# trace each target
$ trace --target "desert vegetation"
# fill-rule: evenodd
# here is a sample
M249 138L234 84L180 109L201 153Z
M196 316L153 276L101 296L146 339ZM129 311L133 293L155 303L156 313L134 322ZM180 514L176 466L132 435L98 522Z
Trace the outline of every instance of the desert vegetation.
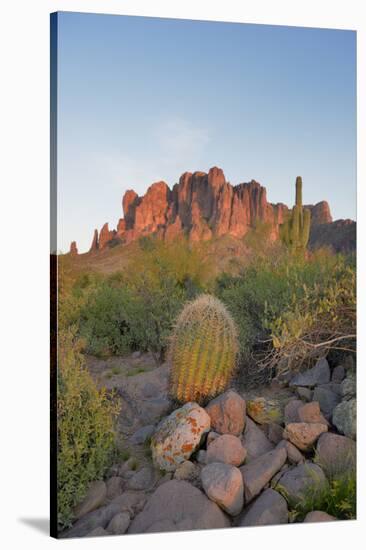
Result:
M351 254L337 254L326 248L313 251L306 250L307 218L298 204L287 222L292 239L267 243L265 226L260 225L242 239L252 252L229 263L218 273L209 247L203 243L192 244L182 236L173 242L165 242L153 236L145 237L133 244L134 251L124 269L105 273L75 264L71 255L59 256L58 468L60 529L69 526L78 516L77 504L88 498L90 484L99 480L123 476L126 469L134 476L144 472L144 461L158 460L159 442L149 444L153 429L147 431L143 453L137 459L124 434L117 433L129 404L129 381L144 380L144 376L167 376L159 418L173 409L192 401L203 406L230 387L244 395L284 378L291 379L314 367L326 356L333 365L344 364L344 357L355 357L356 329L356 284L355 257ZM290 521L303 521L312 510L318 510L340 519L355 518L355 474L342 471L340 475L331 477L320 492L312 493L312 485L302 496L301 502L287 504ZM267 413L266 425L273 424L293 436L277 407L272 408L272 401L262 397L259 401L247 401L247 413L262 426L256 415ZM107 365L114 358L120 362L108 367L101 382L87 367L92 356L98 365ZM207 453L208 449L189 443L185 457L187 463L193 451ZM134 395L139 412L147 402L142 392L141 401ZM294 245L297 222L304 233ZM286 490L279 485L277 493L286 501ZM114 470L117 456L123 461L120 469ZM305 459L310 460L313 447L305 450ZM321 429L317 436L330 425L320 420ZM148 365L139 363L140 358L150 358ZM169 471L169 460L159 470Z

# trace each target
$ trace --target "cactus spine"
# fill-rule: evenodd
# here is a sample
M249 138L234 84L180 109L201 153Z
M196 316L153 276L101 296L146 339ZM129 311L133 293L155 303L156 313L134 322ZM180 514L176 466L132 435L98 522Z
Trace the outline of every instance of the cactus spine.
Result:
M193 301L186 304L178 318L170 340L168 355L172 365L170 381L170 392L173 397L181 402L193 401L201 403L208 397L213 397L226 388L235 369L238 350L237 331L234 321L222 302L213 296L207 295L202 295Z
M284 243L290 248L294 250L301 250L306 249L309 239L311 215L310 210L304 208L302 204L302 179L299 175L296 179L296 197L295 204L289 217L280 227L280 236Z

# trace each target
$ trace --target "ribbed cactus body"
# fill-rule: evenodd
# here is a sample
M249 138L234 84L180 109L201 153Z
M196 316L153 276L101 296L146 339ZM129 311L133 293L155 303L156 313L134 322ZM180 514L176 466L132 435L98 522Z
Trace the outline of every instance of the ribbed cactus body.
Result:
M302 201L302 179L299 175L296 179L296 195L295 204L288 218L280 227L280 236L283 242L290 248L294 250L305 249L308 243L310 232L310 227L311 215L310 210L303 208Z
M185 306L178 318L172 335L168 354L172 364L170 383L170 394L180 402L187 402L192 401L201 403L208 397L212 397L223 391L227 387L235 368L238 349L237 330L234 321L224 305L215 297L208 295L202 295Z

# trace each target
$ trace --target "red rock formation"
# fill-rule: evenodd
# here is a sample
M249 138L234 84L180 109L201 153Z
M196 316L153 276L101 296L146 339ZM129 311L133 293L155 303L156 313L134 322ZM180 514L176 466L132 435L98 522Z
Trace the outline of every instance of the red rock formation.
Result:
M223 171L217 167L213 167L207 172L185 172L171 191L165 182L161 181L151 185L144 196L140 197L132 190L126 191L122 201L124 217L119 220L116 231L110 231L106 223L99 234L95 233L91 250L105 247L107 243L116 238L128 243L144 235L155 234L163 239L171 240L182 234L188 235L191 241L209 240L213 237L227 234L240 238L260 223L267 224L270 229L269 233L272 240L277 239L279 235L279 226L284 220L289 210L283 203L272 204L267 201L266 189L254 180L234 186L226 181ZM324 201L313 206L309 204L312 214L312 225L328 223L332 220L328 204Z
M92 252L98 250L99 246L98 234L98 230L96 228L94 231L94 234L91 246L89 251Z
M321 224L330 223L333 221L330 211L329 205L326 201L322 201L314 205L308 205L304 208L309 208L311 212L311 217L312 225L317 225Z
M70 245L70 255L78 255L78 252L77 245L76 241L72 241Z
M116 232L112 230L110 232L108 223L105 223L102 228L99 235L99 249L103 249L114 237L116 233Z

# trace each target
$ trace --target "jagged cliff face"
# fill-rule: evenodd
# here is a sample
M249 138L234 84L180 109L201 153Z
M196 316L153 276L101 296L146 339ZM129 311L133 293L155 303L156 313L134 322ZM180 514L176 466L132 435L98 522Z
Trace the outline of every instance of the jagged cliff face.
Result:
M95 229L91 250L102 249L115 239L128 243L142 236L156 234L163 239L171 240L184 233L193 242L207 240L227 234L238 238L242 237L259 223L264 223L270 225L270 237L273 241L279 237L279 225L284 221L289 209L282 203L274 204L267 202L266 189L254 180L234 186L227 182L221 168L213 167L207 172L184 173L171 190L165 182L157 182L151 185L144 196L140 197L132 190L126 192L122 201L124 217L120 219L116 230L110 230L106 223L99 233ZM332 221L328 204L324 201L313 206L307 205L312 214L312 224L324 224Z

